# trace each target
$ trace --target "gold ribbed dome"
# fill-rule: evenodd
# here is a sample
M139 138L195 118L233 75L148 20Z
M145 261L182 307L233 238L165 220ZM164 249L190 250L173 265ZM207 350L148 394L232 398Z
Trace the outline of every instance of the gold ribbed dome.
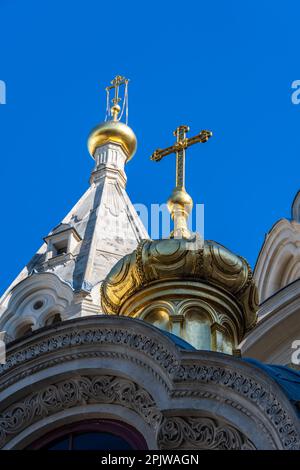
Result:
M179 321L176 315L183 316L184 312L180 306L187 305L193 310L206 311L211 315L212 328L219 328L231 331L232 342L236 348L245 334L256 324L258 304L257 289L249 266L245 259L235 254L216 242L181 239L142 240L136 250L119 260L111 270L102 284L101 291L101 303L104 313L130 316L144 319L148 311L168 310L173 322Z
M125 124L119 121L115 120L114 121L110 120L111 121L104 122L99 125L92 130L88 138L88 150L92 157L94 156L95 150L99 147L109 143L119 144L127 156L127 162L132 158L136 151L137 145L137 140L135 135L131 128Z

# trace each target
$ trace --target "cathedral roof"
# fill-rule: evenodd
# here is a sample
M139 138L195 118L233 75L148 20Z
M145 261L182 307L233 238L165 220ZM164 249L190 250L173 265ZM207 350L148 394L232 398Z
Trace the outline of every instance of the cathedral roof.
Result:
M76 290L90 290L96 284L103 280L114 264L123 256L134 249L139 241L148 235L118 177L114 177L104 173L109 167L109 163L104 163L101 170L102 176L98 174L95 180L58 227L57 227L45 238L45 242L11 285L9 290L33 271L40 272L50 271L58 275L62 280L66 281ZM47 243L54 235L66 233L70 230L75 231L82 240L76 243L69 257L49 256ZM122 150L116 147L104 149L108 153L122 154Z

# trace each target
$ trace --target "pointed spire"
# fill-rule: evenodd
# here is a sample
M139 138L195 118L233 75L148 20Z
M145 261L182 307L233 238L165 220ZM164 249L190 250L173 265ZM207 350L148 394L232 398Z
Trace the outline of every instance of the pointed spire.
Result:
M116 107L122 102L122 109L126 109L128 101L126 97L128 80L117 77L111 84L115 91L110 112L110 119L96 127L90 134L88 144L91 155L95 161L95 167L91 176L91 185L83 196L64 219L60 225L45 238L45 242L9 288L0 300L0 323L1 321L1 311L7 312L7 304L14 295L13 288L23 280L27 283L29 291L36 279L43 279L54 278L58 286L67 286L73 298L68 300L68 309L64 308L65 318L100 313L100 284L115 263L125 255L133 251L141 240L149 236L125 190L126 178L124 169L125 163L134 155L136 148L136 138L133 132L125 123L120 121L122 114ZM125 86L123 102L120 93L120 86ZM16 319L20 317L20 311L12 312Z

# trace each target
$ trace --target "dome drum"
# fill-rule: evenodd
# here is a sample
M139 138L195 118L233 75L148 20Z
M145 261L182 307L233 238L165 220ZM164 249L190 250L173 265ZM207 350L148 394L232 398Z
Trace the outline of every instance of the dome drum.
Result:
M247 331L253 327L256 321L256 314L258 303L256 287L252 279L252 273L246 261L215 242L206 241L196 244L185 239L154 240L143 240L134 252L124 257L116 264L102 284L102 307L105 313L141 318L159 325L161 315L161 327L182 337L200 349L209 349L224 352L224 345L228 344L228 349L235 349ZM199 335L207 339L203 342L197 340L192 328L199 328ZM205 331L199 324L207 321L208 326ZM192 312L193 322L186 319ZM200 347L205 343L206 347Z

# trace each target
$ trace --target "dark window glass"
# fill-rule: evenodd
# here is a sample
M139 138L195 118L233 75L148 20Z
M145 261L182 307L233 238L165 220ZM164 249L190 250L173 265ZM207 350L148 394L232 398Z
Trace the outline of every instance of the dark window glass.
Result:
M49 445L50 446L46 448L49 450L69 450L69 437L66 437L59 440Z
M84 432L86 433L74 434L69 434L63 437L59 440L54 441L46 446L47 450L116 450L132 450L132 447L126 440L119 436L110 433L104 432Z
M82 450L86 449L93 450L130 450L131 446L122 438L113 434L105 433L90 432L78 435L74 435L73 440L73 450Z
M63 255L67 253L67 247L61 247L63 248L58 248L57 251L57 255Z
M104 451L148 449L147 444L143 436L133 427L128 424L121 421L108 419L94 419L90 420L83 420L79 422L70 423L51 431L47 434L41 437L36 441L29 445L28 449L61 450L106 450Z

